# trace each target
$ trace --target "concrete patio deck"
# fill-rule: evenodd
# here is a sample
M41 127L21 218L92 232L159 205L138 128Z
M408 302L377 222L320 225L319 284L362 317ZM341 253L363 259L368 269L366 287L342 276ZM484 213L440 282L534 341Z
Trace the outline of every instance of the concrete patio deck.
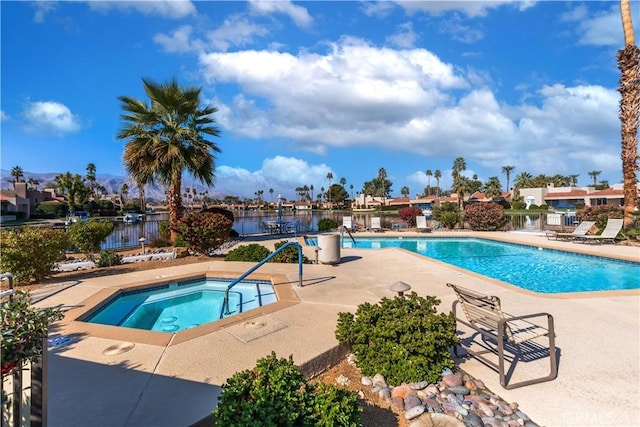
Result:
M337 314L343 311L354 311L359 304L394 296L388 286L397 281L407 282L420 295L436 295L442 302L439 309L448 312L455 295L445 284L450 282L500 297L506 310L514 315L546 311L555 317L556 343L560 350L559 377L554 381L512 390L502 389L496 373L473 359L461 361L460 366L506 400L518 402L521 409L542 426L639 426L640 419L640 291L596 292L584 294L545 295L535 294L398 249L367 250L342 248L341 263L336 265L304 265L303 287L298 287L297 264L266 264L257 271L261 276L272 275L277 286L291 286L300 302L274 312L267 309L251 319L179 342L169 339L167 345L156 345L129 334L127 328L118 328L121 336L106 338L87 329L69 329L64 321L53 326L52 336L65 337L49 349L49 394L48 421L50 426L187 426L207 416L214 408L223 383L235 372L255 366L256 360L274 351L280 358L292 354L294 361L308 373L319 372L343 355L334 336ZM203 263L83 280L39 302L40 306L61 305L68 309L81 307L87 299L106 288L134 283L151 278L166 278L193 273L240 274L252 267L252 263L213 261ZM569 250L636 261L640 261L640 248L616 245L578 245L568 242L549 241L543 236L514 233L459 233L444 232L431 235L456 235L488 237L519 243ZM528 375L548 366L520 366ZM264 333L248 332L249 323L262 325ZM269 236L260 242L269 246L283 239ZM316 256L312 247L305 247L305 253L311 260ZM383 236L391 236L399 233L386 232ZM405 237L414 233L402 232Z

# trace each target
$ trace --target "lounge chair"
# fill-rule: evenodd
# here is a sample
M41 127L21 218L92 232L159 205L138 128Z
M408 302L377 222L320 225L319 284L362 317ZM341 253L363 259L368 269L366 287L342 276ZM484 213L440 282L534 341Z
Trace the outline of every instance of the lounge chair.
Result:
M381 226L381 222L380 217L371 217L371 223L370 230L377 232L384 232L383 228Z
M351 216L343 216L342 221L342 227L347 229L349 232L353 232L357 231L357 225L354 226Z
M500 301L498 297L484 295L476 292L447 282L447 285L456 292L457 300L452 303L452 311L457 321L475 331L470 337L461 339L461 345L469 355L476 358L488 366L498 371L501 385L507 389L511 389L532 384L553 380L557 377L557 357L555 343L554 321L552 315L547 313L540 313L518 316L512 316L502 312ZM512 355L508 372L510 377L519 361L527 362L540 359L548 356L550 360L550 372L546 376L510 384L505 373L505 350ZM530 320L539 317L547 317L546 327ZM534 340L547 336L548 342L548 347L544 347ZM458 317L456 310L459 304L467 320ZM491 359L482 355L490 353L498 356L498 363ZM478 351L470 350L471 345L476 345L482 349ZM457 347L454 347L454 353L458 357Z
M552 231L546 233L546 237L550 240L572 240L582 236L585 236L591 228L595 225L595 221L583 221L575 228L573 232L569 233L560 233Z
M425 232L430 232L433 230L427 224L426 216L422 215L423 216L416 216L416 227L418 231Z
M574 239L574 243L599 243L601 244L607 242L615 244L615 240L617 236L623 227L623 219L617 219L609 218L606 227L600 235L589 235L579 236Z

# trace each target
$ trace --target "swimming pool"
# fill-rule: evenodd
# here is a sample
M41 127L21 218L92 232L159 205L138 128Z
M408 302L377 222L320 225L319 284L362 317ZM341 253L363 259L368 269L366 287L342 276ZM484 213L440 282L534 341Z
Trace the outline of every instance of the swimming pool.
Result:
M232 279L206 278L168 284L135 291L129 291L118 295L84 321L93 323L172 333L192 328L259 307L276 302L277 298L272 283L267 281L246 280L234 285L229 293L229 311L225 309L224 300L227 287Z
M585 292L590 291L636 289L640 288L640 263L631 262L522 245L475 238L358 238L356 240L356 248L371 249L397 247L499 280L509 283L534 292L547 293ZM348 239L344 239L343 247L352 247L353 243Z

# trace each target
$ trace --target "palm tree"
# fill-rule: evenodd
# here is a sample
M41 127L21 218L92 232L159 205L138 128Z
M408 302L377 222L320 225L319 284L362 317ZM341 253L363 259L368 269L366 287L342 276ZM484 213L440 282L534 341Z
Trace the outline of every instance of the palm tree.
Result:
M346 178L343 177L340 179L340 183L343 188L344 188L347 182Z
M68 208L69 212L75 211L75 203L77 195L82 192L85 187L81 176L77 174L72 174L69 172L57 175L55 179L56 184L61 194L67 198Z
M183 207L181 195L183 172L187 172L207 186L213 185L215 170L215 154L221 151L217 144L206 139L206 136L219 136L220 132L214 125L215 121L212 115L219 110L212 106L200 107L200 98L201 88L189 87L180 87L175 79L168 83L159 84L143 79L143 85L150 104L127 96L119 97L124 114L120 117L125 124L116 137L127 141L123 157L127 172L138 181L148 184L157 180L168 186L167 197L172 243L177 239L176 226L183 213Z
M577 186L579 174L571 174L573 175L569 175L570 185L573 187Z
M381 187L381 194L383 198L383 205L381 206L386 206L386 184L387 174L385 168L380 168L378 172L378 177L379 183Z
M455 180L453 184L452 191L453 192L458 194L458 205L461 207L463 203L464 197L465 194L469 194L473 191L472 188L472 183L470 179L464 176L459 175Z
M404 197L408 197L409 193L410 195L410 191L409 187L405 186L404 185L401 189L401 193L403 196Z
M31 177L27 180L27 183L29 187L29 189L34 190L38 190L38 186L40 185L40 181L38 179Z
M271 202L273 202L273 196L274 190L273 188L269 188L269 190L268 190L270 194Z
M331 183L333 178L333 174L330 172L328 172L326 177L329 182L329 184L327 192L327 199L329 203L331 210L331 193L330 195Z
M312 183L309 187L311 194L311 201L313 201L313 197L314 197L313 195L314 187Z
M636 173L638 168L638 141L637 137L640 112L640 49L635 44L634 31L631 17L630 0L620 0L622 24L624 34L625 48L617 52L618 67L621 73L619 81L620 85L619 91L621 95L619 116L621 123L621 150L624 198L624 228L632 227L634 219L633 213L637 203L637 177Z
M602 171L593 170L593 171L588 172L588 175L592 177L593 179L593 185L595 186L597 183L597 176L599 176L600 175Z
M120 189L120 194L124 205L129 192L129 187L127 183L123 183Z
M527 188L531 188L533 184L533 177L530 173L526 172L522 172L516 176L514 187L517 189Z
M353 200L353 191L354 187L353 184L350 184L351 199Z
M19 166L15 166L11 169L10 174L13 178L14 189L15 191L15 183L21 182L22 177L23 179L24 174L23 169Z
M506 177L506 191L510 191L510 176L511 172L515 169L515 166L502 166L501 170L502 172Z
M438 191L438 192L437 196L440 197L440 180L442 176L442 174L440 170L435 170L434 175L434 177L436 180Z
M430 183L431 176L434 174L432 172L429 168L425 173L427 177L428 181L427 190L427 196L430 196L430 192L431 188Z
M454 161L452 168L452 176L454 180L454 181L459 177L461 172L467 169L466 162L464 158L462 157L457 157Z
M501 184L497 176L494 176L489 178L482 188L484 192L486 197L491 198L497 197L501 195L502 191Z
M89 185L88 185L90 193L93 197L95 197L96 187L96 165L93 163L89 163L86 168L86 180L88 181Z

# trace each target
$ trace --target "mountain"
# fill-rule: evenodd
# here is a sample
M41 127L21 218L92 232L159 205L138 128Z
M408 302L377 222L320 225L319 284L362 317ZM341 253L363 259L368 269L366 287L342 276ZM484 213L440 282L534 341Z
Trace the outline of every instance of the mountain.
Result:
M129 189L127 198L135 198L139 195L137 186L131 178L106 174L97 174L96 179L97 183L105 188L108 194L119 194L123 184L126 183ZM50 183L55 183L55 178L61 172L33 173L24 171L23 181L27 181L31 178L35 179L39 181L39 188L44 188L45 184ZM145 194L147 201L160 201L165 199L165 195L166 187L158 184L145 186ZM216 199L223 199L227 194L223 192L217 191L197 183L187 184L183 183L182 190L184 195L186 188L194 189L200 194L208 190L208 197ZM0 169L0 175L1 179L0 184L1 189L13 189L12 185L13 179L8 170Z

